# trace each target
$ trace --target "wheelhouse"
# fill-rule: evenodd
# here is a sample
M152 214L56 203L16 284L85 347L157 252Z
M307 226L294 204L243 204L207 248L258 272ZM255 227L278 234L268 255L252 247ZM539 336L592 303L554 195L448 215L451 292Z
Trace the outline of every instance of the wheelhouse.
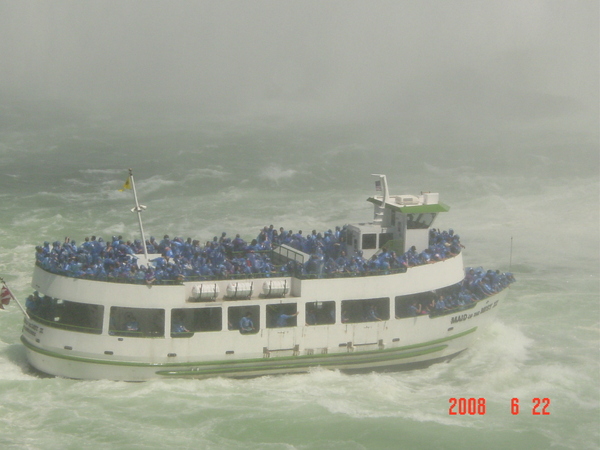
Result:
M371 257L384 247L399 254L403 253L414 246L419 253L429 246L429 231L439 213L449 211L449 207L439 201L439 193L424 192L419 195L389 195L386 177L385 175L374 175L380 178L376 183L377 189L382 191L382 195L369 198L366 200L374 204L374 218L372 222L348 225L346 238L350 255L360 254L367 259Z

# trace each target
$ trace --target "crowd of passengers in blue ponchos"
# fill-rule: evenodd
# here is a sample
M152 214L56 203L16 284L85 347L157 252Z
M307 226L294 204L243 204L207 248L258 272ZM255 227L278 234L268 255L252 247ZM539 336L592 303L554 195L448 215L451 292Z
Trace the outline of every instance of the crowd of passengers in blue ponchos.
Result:
M89 237L80 245L67 237L63 242L45 243L36 248L36 263L47 271L78 278L152 284L179 282L186 280L201 280L239 278L257 276L283 276L287 275L325 277L402 271L409 267L440 261L460 253L461 249L460 238L452 231L430 230L429 248L419 253L414 247L399 255L385 248L367 261L360 252L350 257L346 242L346 225L319 234L314 230L307 236L280 228L278 232L272 225L262 229L256 239L248 243L237 234L232 240L225 232L202 245L199 240L165 237L159 242L153 237L146 241L147 254L161 254L152 261L152 266L138 265L136 256L145 253L140 240L126 241L120 236L113 236L109 242L94 236ZM282 243L310 255L304 265L292 261L283 265L275 265L270 257L270 250Z
M411 316L444 314L444 312L458 310L468 307L476 302L499 292L515 281L513 274L509 272L502 273L498 270L494 271L490 270L485 271L482 267L477 268L467 268L465 272L465 278L457 285L436 293L427 300L422 303L415 299L407 304L406 316Z
M420 253L413 247L401 255L385 248L367 261L359 252L349 258L344 226L322 234L314 231L306 237L300 232L276 230L272 226L262 229L257 238L248 243L238 235L233 239L228 238L225 232L202 245L198 240L165 237L158 243L152 236L146 243L148 253L162 255L152 260L154 267L138 266L136 256L144 253L140 240L124 241L121 236L115 236L108 242L94 236L88 238L79 246L67 237L64 242L45 243L36 248L36 263L47 271L72 277L133 283L161 284L190 280L225 279L239 277L291 275L321 277L344 276L398 272L410 267L437 262L458 254L462 247L459 236L452 231L430 230L429 247ZM446 311L459 310L502 290L515 280L512 274L488 270L467 268L462 282L423 301L412 299L401 313L401 317L429 314L442 314ZM271 248L284 244L310 255L309 260L303 264L293 262L282 265L274 265L269 256Z

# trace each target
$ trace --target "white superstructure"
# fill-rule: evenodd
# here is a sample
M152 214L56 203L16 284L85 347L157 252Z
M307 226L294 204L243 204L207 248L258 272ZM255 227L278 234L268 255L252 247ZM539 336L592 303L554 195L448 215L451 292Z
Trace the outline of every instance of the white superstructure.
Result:
M496 286L494 292L455 307L414 314L415 305L423 306L441 296L457 296L465 276L461 252L425 264L385 265L380 271L332 274L305 272L307 254L283 245L273 250L271 256L282 263L296 260L294 273L244 278L181 280L168 284L122 283L72 277L55 273L37 264L34 270L32 284L37 293L35 306L28 309L21 338L32 366L45 373L71 378L127 380L132 381L161 377L253 376L267 374L303 372L315 366L354 372L408 368L451 358L467 348L478 328L491 320L506 292ZM414 246L413 252L421 252L429 247L429 232L437 214L450 209L439 201L439 194L426 193L416 196L389 196L385 175L380 175L378 184L383 194L367 199L376 206L373 222L346 226L348 258L377 259L385 251L396 252L385 260L401 261L400 256ZM248 315L254 327L249 333L240 331L242 318Z

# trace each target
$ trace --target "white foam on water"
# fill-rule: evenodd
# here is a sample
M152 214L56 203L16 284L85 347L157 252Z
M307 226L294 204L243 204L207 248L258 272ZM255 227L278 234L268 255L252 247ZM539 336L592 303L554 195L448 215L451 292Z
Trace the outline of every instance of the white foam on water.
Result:
M185 181L200 179L216 179L223 180L232 175L231 173L224 170L219 166L214 168L206 168L190 169L189 172L185 176Z
M299 173L293 169L284 169L277 165L271 165L261 170L259 176L264 179L276 182L279 182L280 180L292 178Z
M85 174L92 174L96 175L96 174L114 177L115 175L119 175L123 173L123 170L119 169L80 169L79 172Z

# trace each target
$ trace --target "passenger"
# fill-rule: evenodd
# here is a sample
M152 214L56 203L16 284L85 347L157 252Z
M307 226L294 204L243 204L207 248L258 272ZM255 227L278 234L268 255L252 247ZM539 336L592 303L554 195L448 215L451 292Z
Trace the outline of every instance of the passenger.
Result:
M175 315L172 326L172 332L174 333L178 333L191 332L185 326L183 322L183 313L179 313Z
M442 297L441 297L436 301L435 308L436 312L442 312L447 310L446 304L445 303Z
M148 285L152 285L156 283L156 281L155 272L150 268L149 268L146 273L145 278L145 283Z
M246 312L246 314L240 319L239 324L239 328L241 333L244 334L250 333L254 331L255 331L254 325L252 320L252 316L251 312Z
M164 251L166 247L170 247L171 243L169 236L170 235L164 235L163 239L158 246L158 250L161 252L163 252Z
M377 309L375 305L371 305L368 310L367 314L366 321L382 321L383 319L379 317L379 315Z
M267 227L265 226L259 233L256 239L259 244L261 244L269 239L267 232Z
M270 241L273 241L274 235L275 232L276 234L276 231L273 224L271 224L268 229L267 232L268 237Z
M307 313L306 318L306 325L316 325L317 323L317 319L316 314L313 308L310 308Z
M414 317L421 314L422 309L421 308L421 304L416 302L417 301L413 301L409 306L408 311L410 317Z
M316 254L312 254L309 260L305 264L305 269L306 273L314 275L316 275L320 274L321 264L321 262L319 258Z
M474 302L475 300L472 293L470 292L466 289L461 289L459 296L460 301L465 305L467 305Z
M418 254L415 246L412 246L406 253L405 255L407 260L408 266L408 267L412 267L418 265L419 265Z
M240 252L246 249L246 243L240 236L240 234L236 234L236 238L232 241L233 249L234 252Z
M168 261L165 257L161 256L160 256L156 258L152 260L151 260L156 268L161 268L166 266L168 262Z
M140 331L138 322L137 321L131 313L127 313L126 318L125 316L126 321L125 326L125 330L129 332L138 332Z
M483 292L484 297L491 296L494 292L490 285L482 279L478 282L478 284L477 285L481 292Z
M141 284L145 282L146 276L146 269L144 265L141 265L137 271L135 273L133 278L135 282Z
M247 248L248 251L253 251L255 252L260 250L260 247L256 238L251 241L251 243Z
M324 272L329 275L332 275L340 272L340 270L338 266L335 261L331 258L328 258L325 262L324 268Z
M351 320L350 319L347 312L346 311L342 311L341 318L341 322L343 323L347 323Z
M428 314L432 313L435 309L435 300L436 299L432 298L429 303L425 305L422 309L421 314Z
M450 310L454 309L458 306L458 302L450 295L446 295L448 296L442 296L442 298L445 304L447 309Z
M294 312L296 313L290 315L282 313L278 316L276 324L277 327L284 327L291 326L288 324L288 320L295 317L299 314L299 311Z
M226 232L222 232L221 237L219 239L219 243L222 244L229 242L231 241L229 240L231 239L227 238L227 234Z
M418 257L419 259L419 264L428 264L433 262L431 256L429 249L425 249L424 251L420 253Z
M29 313L33 315L36 315L38 307L38 302L39 298L36 290L35 293L31 295L29 295L26 301L26 308Z

